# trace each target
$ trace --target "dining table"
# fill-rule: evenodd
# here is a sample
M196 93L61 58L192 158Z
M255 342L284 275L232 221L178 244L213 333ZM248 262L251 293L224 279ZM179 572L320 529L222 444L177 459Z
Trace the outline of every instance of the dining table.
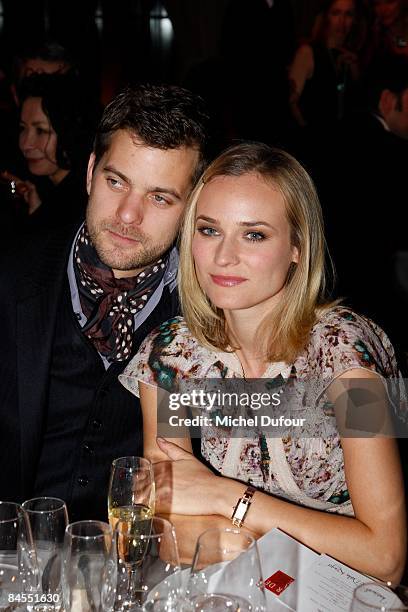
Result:
M265 590L267 612L350 612L354 589L361 584L374 581L380 584L384 584L347 566L327 555L311 549L288 534L276 528L265 534L256 533L242 528L256 539L258 548ZM204 531L213 528L235 528L229 519L216 515L192 515L169 514L164 515L175 527L181 565L187 577L194 555L197 539ZM394 596L390 591L390 598Z
M372 579L348 567L327 555L318 553L279 529L275 528L264 535L243 529L256 539L259 554L266 599L266 612L345 612L349 612L354 588L358 585ZM230 519L217 515L185 515L173 514L160 515L172 522L175 529L183 578L183 586L187 583L198 537L206 530L216 528L234 528ZM10 602L8 607L0 607L8 612L15 612L26 609Z
M190 566L194 555L197 538L205 531L214 528L233 528L231 520L219 515L198 515L162 514L163 517L168 519L175 527L181 565ZM261 536L258 533L244 529L257 540Z

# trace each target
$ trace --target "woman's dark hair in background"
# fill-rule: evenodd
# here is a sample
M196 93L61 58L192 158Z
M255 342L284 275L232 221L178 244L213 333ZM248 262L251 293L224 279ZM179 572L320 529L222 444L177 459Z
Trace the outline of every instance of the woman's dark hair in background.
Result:
M61 169L71 170L82 164L86 164L90 153L92 149L93 139L98 119L98 113L95 108L91 107L81 94L80 81L75 73L68 72L63 74L33 74L24 78L21 82L18 90L18 94L21 105L29 98L36 97L41 99L42 110L48 118L57 136L56 162Z

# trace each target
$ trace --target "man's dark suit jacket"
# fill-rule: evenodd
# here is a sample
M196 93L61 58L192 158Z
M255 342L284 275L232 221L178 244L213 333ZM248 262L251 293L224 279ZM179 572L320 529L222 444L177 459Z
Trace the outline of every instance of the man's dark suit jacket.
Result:
M372 115L362 113L350 117L340 124L336 150L332 157L328 156L333 164L331 175L332 179L325 201L325 211L330 247L337 268L339 293L347 298L356 310L367 315L384 328L397 348L407 349L406 314L401 307L395 284L395 255L401 251L407 251L408 245L404 210L406 206L406 172L408 156L408 142L386 130L380 120Z
M68 296L67 264L75 230L49 234L19 249L16 254L3 257L0 266L0 302L1 324L0 359L0 499L20 502L37 494L38 470L49 417L49 393L55 330L60 328L62 295ZM140 408L137 401L117 382L117 376L127 364L112 364L105 374L99 355L94 351L93 359L100 372L99 380L95 382L95 399L88 411L85 404L84 428L76 441L69 440L60 445L44 471L58 473L72 464L75 475L69 489L73 505L68 507L71 520L90 518L106 519L106 501L110 462L117 456L142 454L142 430ZM165 286L161 301L142 326L135 331L133 351L135 352L147 333L168 318L178 313L177 291L170 292ZM73 405L82 392L78 382L78 387L73 384L64 410L69 413L71 397ZM89 342L79 331L79 344ZM73 351L72 364L77 359ZM92 354L93 347L85 347Z

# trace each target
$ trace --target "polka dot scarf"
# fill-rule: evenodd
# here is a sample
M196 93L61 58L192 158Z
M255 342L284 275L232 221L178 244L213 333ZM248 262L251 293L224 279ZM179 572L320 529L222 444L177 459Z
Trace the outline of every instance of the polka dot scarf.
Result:
M87 318L87 322L82 330L93 343L98 352L106 357L109 362L124 361L131 355L134 329L134 315L145 306L149 298L161 281L167 264L167 257L160 259L134 277L117 279L110 268L101 262L93 246L85 224L79 233L74 248L74 267L82 310Z

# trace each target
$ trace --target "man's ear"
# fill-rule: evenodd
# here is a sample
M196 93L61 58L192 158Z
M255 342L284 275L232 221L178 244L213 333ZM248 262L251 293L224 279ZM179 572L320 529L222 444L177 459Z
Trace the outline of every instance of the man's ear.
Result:
M386 89L381 92L379 103L379 109L381 114L385 119L395 109L397 101L397 97L394 93L387 89Z
M90 195L91 187L92 180L95 163L95 154L91 153L88 164L87 173L86 186L88 195Z

